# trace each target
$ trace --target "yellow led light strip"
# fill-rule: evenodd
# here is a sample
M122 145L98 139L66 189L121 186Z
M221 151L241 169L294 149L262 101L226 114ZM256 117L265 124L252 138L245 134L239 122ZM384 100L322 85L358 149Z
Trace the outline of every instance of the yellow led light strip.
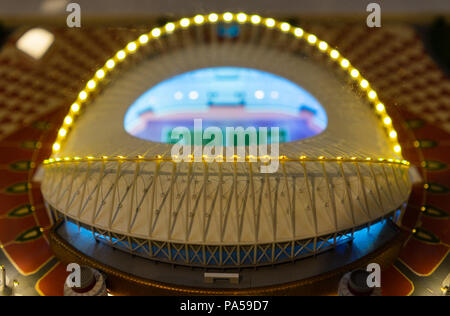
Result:
M57 138L53 146L53 155L57 154L60 150L63 142L68 135L83 106L99 85L115 68L119 64L124 62L128 56L137 52L139 48L146 45L151 41L180 29L185 29L190 27L207 23L213 24L218 22L260 25L272 29L276 29L281 32L288 33L297 38L302 39L320 52L326 55L330 60L339 64L349 77L357 83L360 90L365 93L367 98L374 106L376 114L381 117L381 120L386 129L387 133L393 144L393 150L400 155L402 150L397 138L397 133L392 124L392 119L389 117L383 104L378 98L377 94L371 87L368 81L362 77L359 71L351 65L349 61L341 56L337 50L329 46L329 44L319 39L314 35L306 32L302 29L291 25L285 22L279 22L272 18L263 18L258 15L248 15L244 13L235 14L227 12L222 14L213 13L206 15L199 15L189 18L183 18L175 22L171 22L162 27L153 28L150 32L143 34L134 41L127 44L126 47L118 51L111 59L107 60L104 66L96 71L95 75L87 83L85 88L79 94L77 99L72 105L59 130Z
M405 160L379 158L379 159L366 158L364 159L355 157L347 158L341 157L329 158L321 156L321 157L314 158L303 156L296 158L289 158L286 156L273 157L267 156L254 157L256 156L245 156L245 162L252 162L255 160L262 162L266 162L269 160L277 159L281 161L290 162L341 162L364 163L391 164L410 166L409 162ZM44 165L48 165L72 162L138 162L136 161L149 162L158 161L177 162L171 158L166 158L161 156L157 156L153 158L147 158L142 156L138 156L134 158L120 156L114 157L102 156L104 157L94 157L90 156L85 158L77 157L53 158L44 161ZM203 154L202 159L203 162L208 162L214 159L214 157L209 157ZM239 160L239 156L235 155L234 156L227 158L227 162ZM189 157L191 162L195 161L192 155ZM226 159L222 156L219 156L223 159Z

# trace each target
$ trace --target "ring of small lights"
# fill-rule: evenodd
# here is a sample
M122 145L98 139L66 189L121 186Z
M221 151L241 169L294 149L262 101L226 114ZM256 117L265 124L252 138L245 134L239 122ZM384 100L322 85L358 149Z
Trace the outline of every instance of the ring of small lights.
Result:
M71 105L70 110L63 123L58 133L57 139L53 145L53 153L55 154L59 151L64 140L68 135L73 124L78 116L83 105L87 103L90 96L95 94L95 90L104 79L113 72L117 65L124 62L130 54L134 54L142 47L146 46L150 41L155 40L164 35L169 35L178 30L188 28L192 26L208 23L214 24L219 22L230 23L235 22L243 24L248 23L255 25L262 25L268 28L276 28L281 32L290 34L295 38L303 39L307 43L332 61L339 63L342 68L348 75L351 79L356 81L360 89L374 106L375 111L385 125L386 131L393 143L393 148L396 153L401 153L401 148L397 138L397 133L392 124L392 120L386 112L384 104L380 101L376 92L371 87L369 82L365 79L355 67L335 49L331 48L328 43L317 38L314 34L310 34L298 27L294 27L286 22L280 22L270 18L264 19L257 15L248 16L246 13L233 14L228 12L220 15L214 13L207 15L197 15L192 18L184 18L174 23L171 22L162 27L153 28L149 33L141 35L138 39L127 44L125 48L118 51L115 56L107 61L104 66L97 70L94 76L87 83L85 88L80 92L76 101ZM53 162L49 160L45 162Z

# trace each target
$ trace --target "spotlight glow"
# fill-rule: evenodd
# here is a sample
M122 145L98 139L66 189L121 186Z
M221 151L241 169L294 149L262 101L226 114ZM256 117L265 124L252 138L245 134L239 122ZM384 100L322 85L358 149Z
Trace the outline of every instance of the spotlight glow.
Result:
M71 110L71 111L75 113L79 111L80 110L80 106L76 103L74 103L73 105L72 103Z
M204 21L204 17L202 15L198 15L194 17L194 22L197 24L202 24Z
M183 18L182 20L181 18L180 25L184 28L185 28L189 26L190 24L190 20L187 18Z
M141 35L139 38L139 42L142 44L146 44L149 40L149 39L148 35L144 34L145 35Z
M127 46L127 50L130 52L134 52L137 48L137 46L135 42L130 42Z
M104 78L105 74L104 70L99 70L96 72L96 76L99 80L100 79Z
M271 18L269 18L265 20L265 22L266 26L270 28L275 26L275 20Z
M257 15L253 15L252 17L251 15L251 22L254 24L259 24L261 21L261 17Z
M392 121L390 117L385 117L384 119L384 123L385 125L389 125L393 122Z
M368 94L368 97L373 100L374 99L375 99L377 95L375 91L371 90Z
M189 95L189 99L194 100L198 99L199 98L199 94L198 92L194 90L195 91L190 91Z
M114 60L111 59L107 61L106 66L108 69L111 69L115 67L115 63Z
M280 29L284 32L288 32L290 29L290 25L287 23L283 23L280 25Z
M160 36L161 34L161 30L159 28L155 28L151 31L151 35L156 38Z
M53 150L55 151L59 151L60 149L60 144L58 143L54 143L53 146Z
M119 60L123 60L126 56L126 55L125 51L121 50L116 54L116 56Z
M265 94L264 95L264 91L260 90L256 90L258 91L255 91L254 96L255 94L255 98L259 99L263 99Z
M364 79L364 81L363 79L360 83L361 87L365 89L366 88L369 86L368 81Z
M311 34L311 35L308 36L308 42L311 44L315 44L317 40L317 37L316 36Z
M174 98L177 100L181 100L183 97L183 93L181 91L177 91L174 95Z
M381 103L377 104L377 108L376 106L378 112L383 112L385 110L385 106Z
M339 57L339 52L335 50L332 50L330 53L331 58L336 59Z
M170 33L171 31L172 33L175 29L175 24L173 23L169 23L165 25L165 30Z
M73 120L70 116L66 116L64 122L66 125L71 125L73 121Z
M224 21L228 22L232 21L233 17L233 14L229 12L225 13L224 13L223 17Z
M348 68L350 64L348 60L346 59L342 59L341 64L342 68Z
M323 51L324 51L328 48L328 44L327 43L322 41L322 42L319 43L319 49Z
M85 91L81 91L79 95L79 97L81 100L85 100L87 97L87 93Z
M90 89L94 89L96 86L96 84L94 80L91 80L87 83L87 87Z
M351 72L351 76L354 78L357 78L359 75L359 71L355 69L354 68Z
M28 31L23 34L19 39L16 44L17 48L37 60L42 58L51 46L55 39L54 35L46 30L40 28L36 28Z
M296 37L300 37L303 36L304 32L301 28L295 28L294 34Z
M213 13L208 16L208 20L213 23L217 22L218 20L218 15L214 13Z
M247 21L247 15L244 13L239 13L237 16L237 21L241 23L243 23Z

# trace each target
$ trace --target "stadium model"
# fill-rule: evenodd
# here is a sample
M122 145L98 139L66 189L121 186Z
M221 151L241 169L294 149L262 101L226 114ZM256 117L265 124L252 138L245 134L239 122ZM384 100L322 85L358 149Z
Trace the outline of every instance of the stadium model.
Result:
M299 27L256 15L225 13L186 18L155 28L130 43L98 69L74 102L61 127L50 158L44 162L45 170L42 192L56 226L52 233L53 249L62 258L88 263L130 283L125 290L122 282L113 289L120 293L137 291L132 285L151 293L278 293L290 290L295 291L322 278L334 276L338 270L368 258L394 240L397 233L395 225L410 194L409 162L403 160L393 124L377 94L359 71L334 48ZM251 157L234 155L222 163L203 155L202 162L174 161L171 155L172 144L167 132L179 123L192 124L194 118L203 118L209 125L238 126L249 121L257 127L281 126L282 136L278 156ZM240 283L203 283L204 272L237 272ZM275 173L260 173L260 167L275 159L280 166ZM289 119L297 124L284 124Z

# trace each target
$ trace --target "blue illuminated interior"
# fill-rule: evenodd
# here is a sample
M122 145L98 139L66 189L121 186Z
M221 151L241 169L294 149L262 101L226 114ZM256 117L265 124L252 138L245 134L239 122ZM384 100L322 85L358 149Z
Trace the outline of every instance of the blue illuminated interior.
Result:
M386 227L392 220L387 217L371 224L370 227L360 227L353 232L353 237L350 231L345 235L341 236L337 244L343 244L352 241L351 246L355 253L362 252L381 235ZM187 256L185 248L178 250L171 248L163 247L164 251L160 251L156 245L152 245L152 252L155 259L167 260L168 258L172 261L180 260L180 263L186 260ZM128 251L130 247L126 238L122 240L95 233L95 239L116 246L121 249ZM203 253L202 252L196 253L189 251L189 258L198 257L190 262L200 264L204 261L208 262L211 256L215 256L218 261L221 252L217 251L213 254L208 250ZM81 234L90 240L93 235L91 230L87 227L79 226L74 220L70 219L65 223L71 231ZM309 253L314 249L314 241L311 240L306 246L303 244L295 244L293 251L300 258ZM236 250L231 251L231 254L228 250L222 249L222 257L231 259L225 262L225 265L234 265L237 259L238 254ZM333 244L334 238L327 239L329 240L319 239L317 242L316 248L323 251L330 249L334 249ZM287 246L282 254L282 249L277 247L273 249L276 252L274 254L280 262L289 258L285 255L291 252L291 246ZM270 256L264 256L262 250L258 255L260 263L270 263L271 249L265 251ZM254 262L250 256L244 263L250 265ZM148 254L150 251L146 242L142 247L146 248ZM132 245L133 249L139 248L137 244L133 242ZM241 258L245 256L245 252L241 250L240 254ZM145 255L142 249L135 252ZM205 256L205 261L201 258ZM170 250L171 256L168 255Z
M203 129L212 126L216 126L222 129L224 136L226 127L268 127L280 127L280 142L288 142L318 135L326 129L327 123L327 116L325 111L318 101L304 89L289 80L270 73L254 69L235 67L213 67L187 72L168 79L154 86L143 94L131 105L126 114L124 122L125 130L133 136L150 141L166 143L172 143L178 141L171 138L171 133L174 128L179 126L186 127L192 131L194 126L193 119L203 119Z

